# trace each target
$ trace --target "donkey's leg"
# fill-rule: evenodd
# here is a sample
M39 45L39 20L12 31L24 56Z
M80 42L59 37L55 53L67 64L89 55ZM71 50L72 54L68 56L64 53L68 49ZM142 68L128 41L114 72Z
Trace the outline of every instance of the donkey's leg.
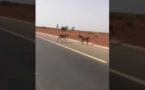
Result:
M84 40L82 40L82 44L84 44Z
M65 42L67 42L67 37L64 38Z
M89 40L87 40L87 46L89 44Z
M62 42L62 38L60 38L61 44Z
M57 39L57 43L60 38L59 36Z

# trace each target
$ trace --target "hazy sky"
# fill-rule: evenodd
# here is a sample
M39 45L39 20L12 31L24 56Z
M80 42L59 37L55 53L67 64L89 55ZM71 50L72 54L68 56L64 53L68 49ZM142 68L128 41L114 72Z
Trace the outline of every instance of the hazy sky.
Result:
M131 13L145 14L145 0L110 0L110 11L124 12Z
M109 0L36 0L36 26L43 26L52 27L56 27L56 24L59 24L59 26L68 26L70 27L75 26L76 29L83 30L97 31L104 32L109 32L108 26L109 24Z

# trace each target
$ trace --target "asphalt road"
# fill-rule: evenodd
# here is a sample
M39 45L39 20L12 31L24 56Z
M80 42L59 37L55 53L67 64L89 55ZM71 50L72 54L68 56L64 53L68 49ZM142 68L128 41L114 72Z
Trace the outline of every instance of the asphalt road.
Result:
M144 55L145 55L145 51L143 51L127 47L110 45L110 63L109 62L109 52L104 49L99 48L85 45L83 46L78 43L63 43L62 45L76 49L79 51L89 54L92 56L99 58L107 62L108 63L103 63L92 59L82 55L56 45L37 38L36 43L36 70L37 74L36 79L36 89L41 90L109 90L109 79L110 81L110 90L145 90L145 86L128 78L118 75L110 71L110 80L108 75L109 71L108 65L110 65L110 68L133 77L140 80L145 81L145 74L144 70L145 66ZM11 34L4 31L0 29L0 51L1 49L0 56L0 66L1 76L0 80L1 90L31 90L35 88L35 49L35 43L30 41ZM25 36L34 40L34 36L35 34L33 30L34 26L33 24L24 23L16 21L0 18L0 27L5 28L11 31ZM52 41L55 41L55 38L47 37L43 37Z
M38 38L36 38L36 71L37 75L36 78L38 82L37 84L39 84L38 90L109 90L109 67L107 63L103 63L92 59L83 55L77 53L70 50L66 49L54 44Z
M34 40L35 38L35 24L33 23L26 22L17 20L13 19L15 20L12 19L0 16L0 26L1 28L5 28L11 31L12 32L19 33L17 34L23 35Z
M13 34L9 33L4 30L0 29L0 90L34 90L35 86L35 43L17 36ZM0 27L4 28L11 32L14 32L27 37L26 33L22 33L21 30L25 30L27 33L27 29L30 30L32 30L28 27L33 27L34 29L34 25L32 25L20 22L14 21L10 19L8 20L3 19L5 18L0 18ZM34 40L35 36L34 38L34 31L32 34L32 32L28 34L33 38L30 38ZM24 29L19 29L22 28Z
M0 80L2 87L1 87L2 89L0 90L33 90L35 87L35 68L35 43L26 40L10 34L6 32L0 30L0 52L0 66L1 76L2 76Z
M140 84L128 79L118 75L111 72L110 71L109 77L110 75L109 80L109 85L110 89L108 90L145 90L145 86Z
M145 73L143 68L145 68L145 63L144 59L145 51L123 46L113 45L111 43L110 48L110 63L109 63L110 69L110 76L109 80L110 90L145 90L144 82L145 80ZM109 62L109 56L109 52L105 49L104 49L97 47L89 46L85 45L81 45L80 42L75 42L69 41L69 43L58 43L60 44L77 50L88 54L95 57L98 57L104 60L105 61ZM50 42L45 42L46 46L42 43L40 41L36 41L36 45L39 45L37 46L36 47L36 52L39 52L39 48L37 51L38 46L40 49L40 46L42 50L48 48L48 51L59 51L57 50L50 50L56 47L56 45L53 45L53 47L49 48L50 44L49 46ZM56 37L51 36L43 34L37 33L37 36L39 36L54 42L56 42ZM47 59L45 58L51 57L49 60L53 59L54 56L50 54L50 56L49 57L49 52L45 52L45 50L43 51L46 53L48 53L48 56L46 54L44 55L48 57L42 57L40 60L44 59L45 60ZM64 51L59 53L61 54L60 55L65 57L66 58L65 56L70 56L68 55L64 55ZM111 71L114 70L120 73L115 73ZM39 60L36 56L36 62ZM40 87L44 87L44 90L45 90L45 85ZM47 83L45 83L43 81L42 85ZM44 52L40 50L42 54ZM89 62L93 60L91 59L90 59ZM38 79L39 77L39 72L38 74ZM45 68L45 64L43 67ZM40 82L41 84L41 80L40 78ZM82 66L78 67L81 68ZM77 60L78 61L82 59ZM58 52L53 52L56 53ZM39 54L41 55L40 52ZM97 54L92 54L95 53ZM80 56L79 53L78 55ZM57 54L56 57L58 56ZM52 60L55 61L57 60ZM94 74L95 76L95 71ZM108 65L107 63L106 65ZM40 70L42 71L44 70ZM44 72L40 72L42 73ZM133 76L133 80L132 78ZM142 82L143 84L141 84ZM38 54L37 55L38 57ZM39 63L38 64L39 66ZM37 73L37 70L36 71Z
M122 73L126 75L129 75L129 77L123 76L110 72L110 89L113 90L145 90L145 71L144 72L145 64L145 52L144 50L140 50L128 47L115 45L111 44L110 47L110 62L109 64L111 69L113 69ZM130 79L130 77L136 78L134 79ZM137 82L135 80L139 80L142 80L138 82ZM141 82L143 82L144 84L144 85L140 83Z

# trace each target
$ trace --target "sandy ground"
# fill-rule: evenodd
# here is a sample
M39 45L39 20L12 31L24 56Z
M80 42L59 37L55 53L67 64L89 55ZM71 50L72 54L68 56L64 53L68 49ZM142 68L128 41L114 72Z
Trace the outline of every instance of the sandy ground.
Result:
M69 38L77 40L80 40L78 37L79 34L83 35L84 37L88 37L89 36L90 37L90 41L91 43L103 46L109 47L109 34L105 33L99 33L99 34L94 32L90 32L80 31L74 30L76 31L70 31L72 30L65 31L65 32L60 29L50 28L45 28L37 27L36 30L38 32L49 33L47 34L57 35L57 36L61 34L69 34Z
M3 5L0 3L0 16L2 16L14 18L26 21L30 22L35 23L35 6L33 5L15 5L11 4Z
M139 46L145 47L145 15L136 15L135 17L129 16L128 15L130 14L125 14L121 13L117 14L118 13L111 13L110 25L111 24L113 26L115 34L114 37L123 42L126 43L134 45ZM129 25L128 23L129 21Z

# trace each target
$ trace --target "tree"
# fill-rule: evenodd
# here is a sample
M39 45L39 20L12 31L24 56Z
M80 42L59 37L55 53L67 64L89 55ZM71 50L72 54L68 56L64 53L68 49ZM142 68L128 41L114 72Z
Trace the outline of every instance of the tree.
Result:
M75 27L72 27L71 30L74 31L75 29Z
M63 25L61 28L62 31L67 31L68 30L68 26L64 27Z
M59 27L58 23L56 26L57 30Z

